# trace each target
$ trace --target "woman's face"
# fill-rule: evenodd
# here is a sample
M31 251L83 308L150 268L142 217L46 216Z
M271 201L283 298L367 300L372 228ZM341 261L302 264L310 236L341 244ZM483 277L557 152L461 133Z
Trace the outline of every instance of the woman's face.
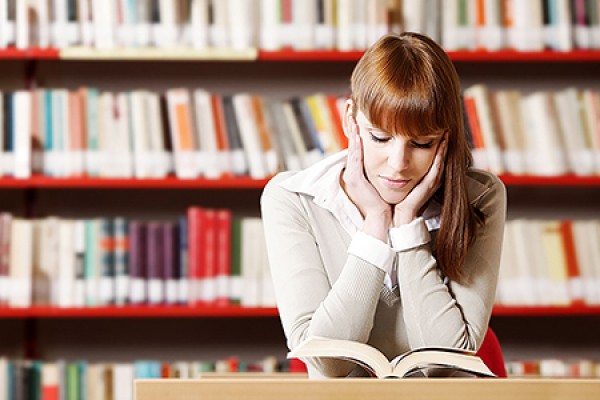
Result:
M429 135L423 135L413 140L406 136L390 134L375 127L370 123L362 112L358 112L356 117L363 146L364 169L367 178L386 202L392 205L402 202L407 195L421 180L428 172L433 162L439 144L443 136L440 132Z

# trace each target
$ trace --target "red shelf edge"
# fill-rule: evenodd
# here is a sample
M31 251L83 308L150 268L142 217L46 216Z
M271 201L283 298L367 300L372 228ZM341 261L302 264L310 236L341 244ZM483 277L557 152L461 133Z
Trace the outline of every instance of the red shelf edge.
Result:
M0 189L5 188L20 188L24 189L33 188L74 188L91 189L106 188L141 189L145 188L150 189L176 188L239 189L261 189L265 186L269 179L255 179L248 177L235 177L216 179L197 178L195 179L179 179L175 177L169 177L161 179L97 178L87 177L65 178L56 178L45 176L33 176L27 179L0 178Z
M186 317L225 318L247 317L252 318L279 317L277 308L268 307L216 306L193 307L179 306L115 306L99 307L65 308L36 306L28 308L12 308L6 307L0 308L0 319L7 318L182 318ZM492 317L565 316L600 316L600 306L503 306L494 306Z
M457 62L530 62L600 62L600 50L587 50L578 49L568 52L563 52L547 50L534 52L521 52L513 50L487 51L481 50L467 51L448 51L450 58ZM357 61L363 54L362 50L347 51L331 50L312 50L302 51L287 49L272 51L258 50L257 61ZM8 48L0 50L0 59L21 59L25 60L38 59L60 59L60 50L53 48L33 48L25 49Z
M514 317L543 316L600 316L600 306L571 305L565 306L510 306L498 305L493 308L492 316L501 317Z
M23 189L44 188L62 188L99 189L103 188L110 189L145 189L185 188L228 189L262 189L266 185L270 178L262 179L255 179L248 177L234 177L215 179L198 178L194 179L179 179L173 176L162 179L135 179L91 178L87 177L69 178L56 178L44 176L34 176L27 179L18 179L7 177L0 178L0 189L19 188ZM581 176L569 175L545 177L535 176L520 176L503 174L498 177L508 186L542 186L555 187L567 186L600 187L600 176Z
M160 318L164 317L171 318L194 317L274 317L278 316L277 308L267 307L218 306L193 307L179 306L116 306L69 308L47 307L36 306L28 308L0 308L0 318Z

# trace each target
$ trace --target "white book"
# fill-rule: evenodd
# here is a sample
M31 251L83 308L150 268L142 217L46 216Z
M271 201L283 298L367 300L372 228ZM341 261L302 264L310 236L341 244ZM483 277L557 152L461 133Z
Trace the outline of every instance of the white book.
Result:
M10 307L30 307L32 294L32 264L33 228L32 221L17 218L13 218L11 225L10 254L9 258L10 274L10 294L8 303Z
M257 124L252 112L252 106L249 94L237 94L233 96L233 102L236 119L238 123L241 139L248 163L250 176L255 179L263 179L268 176L264 151L262 150L260 140Z
M586 131L589 138L594 159L594 167L596 174L600 174L600 94L592 89L584 89L579 97L579 104L582 117L584 130Z
M208 35L209 23L209 8L208 0L191 0L190 14L191 30L192 33L191 38L192 47L195 49L205 49L209 47L209 39Z
M263 49L272 51L280 49L281 45L281 40L280 36L281 32L281 19L280 0L260 0L260 47Z
M259 240L258 235L260 227L260 219L256 218L244 218L241 222L242 226L241 271L242 282L241 305L248 307L259 307L261 304L261 296L260 289L262 282L259 251L258 246Z
M80 35L81 45L87 47L92 47L94 42L94 31L92 13L92 0L77 0L78 14L78 19ZM37 0L43 2L46 0Z
M84 153L84 163L86 172L90 176L98 176L100 172L99 134L100 127L99 122L100 116L99 93L98 89L92 88L87 88L86 110L87 124L86 129L87 135L86 139L87 147Z
M573 237L577 261L580 273L584 300L585 304L597 304L600 300L597 295L599 291L594 287L595 279L595 267L593 264L593 244L590 240L590 237L593 237L593 233L588 231L588 227L593 227L593 221L590 225L590 221L573 221Z
M529 220L525 226L525 235L521 237L519 245L524 247L524 251L529 252L530 262L530 270L533 275L536 305L549 305L554 304L553 285L548 270L549 266L547 260L547 248L544 244L543 237L544 221L538 220Z
M219 151L217 141L215 124L214 120L210 93L202 89L197 89L193 91L194 101L194 105L197 140L199 145L197 155L198 159L203 161L203 167L202 169L204 176L210 179L215 179L221 176L222 171L220 167L219 156Z
M503 245L506 249L502 254L503 257L514 257L507 260L503 260L502 268L506 269L502 272L503 276L502 283L499 283L502 290L504 304L515 305L535 305L540 303L539 282L537 280L538 276L535 272L535 262L533 250L529 248L523 240L528 237L529 232L528 227L531 222L524 220L512 220L505 225L505 241Z
M460 47L460 43L458 31L458 0L443 0L445 6L441 16L442 32L442 39L441 44L446 51L457 51Z
M597 245L598 241L600 241L600 221L596 220L586 222L587 226L588 224L587 230L588 244L592 250L592 258L591 263L594 267L593 280L591 285L595 291L596 304L600 304L600 249Z
M175 165L175 171L178 178L183 179L191 179L196 178L199 174L199 167L196 161L196 146L194 142L195 137L193 124L191 116L192 106L189 91L186 89L168 89L166 94L170 132L173 145L173 150Z
M525 146L525 133L523 129L523 125L520 105L521 101L521 95L519 91L515 90L499 90L491 95L494 96L498 121L498 127L504 142L503 155L503 162L507 172L511 174L521 175L526 173Z
M94 40L95 47L99 49L111 49L115 48L115 22L114 18L115 14L114 9L115 3L111 1L99 0L92 0L92 12L93 18Z
M176 16L177 16L176 2L172 0L159 0L159 8L160 22L158 26L158 30L154 35L156 47L167 48L172 48L177 45L178 31L177 20Z
M57 129L53 133L57 141L58 145L55 152L56 157L55 162L57 176L64 177L72 175L72 142L70 134L70 120L69 115L70 111L69 102L69 92L65 89L59 89L55 91L56 104L54 102L53 114L54 112L53 120L56 124Z
M10 298L10 284L11 280L10 275L10 255L3 251L0 255L0 261L4 274L0 276L0 305L6 305ZM4 249L10 249L11 243L11 230L12 214L5 212L0 212L0 245Z
M158 94L153 92L146 92L146 108L149 119L149 137L152 171L151 176L157 178L164 178L169 173L173 171L173 155L166 150L163 135L162 127L163 125L160 107L160 98Z
M542 226L542 242L545 252L547 269L550 282L550 290L548 294L552 297L552 304L557 305L568 305L571 299L569 295L568 284L567 268L560 230L560 225L559 221L554 220L552 221L545 221L541 222Z
M572 19L570 5L570 0L555 0L548 2L548 10L551 24L546 27L546 41L549 47L558 51L571 51L573 47L573 40Z
M230 47L231 43L229 35L228 23L229 19L229 1L222 0L220 1L213 1L212 4L213 16L212 23L209 27L209 35L211 46L218 48L225 48Z
M133 400L134 386L134 378L135 378L133 365L129 363L117 363L112 365L112 394L111 398L114 400Z
M570 170L577 175L584 176L591 175L594 171L594 154L590 142L586 139L582 124L583 124L578 104L579 102L577 89L573 88L567 88L551 94L557 110L560 110L557 114L561 137L568 164Z
M99 95L98 128L98 147L99 175L102 177L111 177L113 168L110 164L110 155L115 142L116 130L114 114L115 106L114 94L110 92L103 92Z
M67 47L73 46L81 44L81 31L77 11L77 1L71 1L67 0L65 11L66 11L65 18L64 31L66 38L66 43ZM70 8L74 6L74 9Z
M353 32L353 10L354 0L337 0L337 20L336 18L337 25L336 29L337 43L337 49L341 51L349 51L354 49Z
M49 4L47 0L35 0L35 7L37 11L37 28L38 46L41 48L46 48L50 46L51 40L51 30L49 16L49 10L48 8Z
M353 0L352 29L352 34L353 48L363 50L368 46L367 26L368 22L367 18L368 16L368 9L369 3L361 0Z
M51 3L53 8L51 24L52 43L54 47L59 49L66 48L69 43L69 39L67 31L67 17L68 13L67 6L67 0L55 0Z
M10 42L9 39L10 36L9 29L14 29L14 25L13 21L9 22L8 17L8 0L0 0L0 49L6 48ZM10 22L10 28L8 27Z
M254 0L228 0L228 24L230 43L231 48L241 50L251 48L255 45L254 34L256 5ZM301 2L305 3L309 2Z
M136 18L134 28L135 42L137 47L146 47L150 45L152 41L151 7L151 3L150 0L138 0L135 2L136 10L135 14Z
M136 46L135 28L137 7L135 3L129 0L118 0L115 4L116 40L119 47L132 48Z
M392 378L442 376L472 376L491 377L495 376L480 358L472 351L446 347L427 347L417 348L396 356L390 360L378 349L365 343L355 341L311 336L306 339L288 353L288 358L310 359L312 357L336 358L355 363L369 371L371 376L379 378Z
M109 145L107 153L106 174L112 177L127 178L133 176L133 163L131 145L131 136L129 120L130 116L127 98L127 93L119 92L114 95L113 99L115 112L112 113L113 119L113 127L111 140L106 141Z
M73 223L73 243L75 276L73 290L73 307L84 307L86 303L86 293L85 286L86 282L85 275L85 266L84 262L85 254L85 220L75 220Z
M59 232L60 220L55 217L48 217L50 218L45 218L41 227L42 231L42 251L44 255L44 269L48 271L50 278L50 304L56 307L59 303L59 297L61 289L59 282L59 267L60 263L59 254L59 245L60 241Z
M135 177L141 179L147 178L151 176L152 165L151 164L152 160L150 156L149 129L149 116L146 111L145 93L142 91L133 91L128 94L129 106L131 117L131 129Z
M556 116L550 111L551 100L547 92L536 92L523 98L523 115L527 134L527 141L529 169L532 173L544 176L550 176L563 174L567 172L566 162L558 134Z
M13 173L16 178L29 178L31 175L31 93L28 91L15 91L14 96L13 120L14 128L14 169Z
M424 1L403 1L402 4L402 12L404 24L404 31L409 32L423 33L424 31L425 11L424 7L425 3Z
M74 305L75 275L75 231L74 222L69 220L60 220L58 224L58 265L57 276L58 302L57 306L62 307L71 307Z
M503 26L501 18L501 11L502 3L496 0L486 0L476 3L483 5L484 25L478 29L478 45L483 48L490 51L496 51L504 47Z
M512 1L512 16L513 24L508 31L508 37L509 45L519 51L539 51L543 50L543 29L542 6L540 1L533 0Z
M367 47L370 46L378 40L382 36L386 34L388 30L388 3L384 0L376 0L378 1L368 2L367 17ZM329 3L333 5L333 1L325 1L325 4ZM436 25L439 25L439 21L435 21Z
M425 0L424 4L424 9L427 11L424 19L423 26L423 34L429 37L438 43L441 43L441 15L443 11L441 3L442 0ZM386 20L384 17L384 21Z
M292 15L294 38L292 42L292 47L296 50L307 50L314 49L315 45L316 12L316 2L304 1L292 1Z
M33 304L53 305L53 293L56 289L54 288L56 263L54 261L56 255L51 247L52 243L52 235L56 233L51 231L52 227L48 219L43 219L36 223L34 243L37 248L37 255L34 250L34 257L38 259L34 263L38 271L34 271L33 292Z
M29 0L21 0L16 2L16 9L15 30L16 28L15 36L15 40L16 48L21 49L27 49L31 44L29 43L30 29L28 20L29 6L30 8Z

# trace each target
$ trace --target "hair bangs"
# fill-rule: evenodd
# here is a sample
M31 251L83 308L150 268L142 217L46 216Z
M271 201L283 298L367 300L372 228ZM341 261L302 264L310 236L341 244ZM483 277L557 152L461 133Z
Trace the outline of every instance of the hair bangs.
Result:
M401 68L392 68L393 62L382 66L376 65L379 74L372 71L363 75L361 84L357 85L354 99L360 111L362 111L373 126L391 134L414 138L425 135L441 134L449 127L450 123L440 111L442 107L438 100L442 97L432 80L427 78L430 74L415 71L427 67L423 65L416 65L408 60L403 60ZM364 82L366 77L370 77L371 82Z

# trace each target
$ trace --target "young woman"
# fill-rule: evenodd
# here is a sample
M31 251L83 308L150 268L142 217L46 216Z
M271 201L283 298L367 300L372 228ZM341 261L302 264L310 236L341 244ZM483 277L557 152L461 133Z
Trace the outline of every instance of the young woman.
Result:
M478 350L486 332L495 296L506 209L505 187L496 176L470 167L472 160L464 132L458 76L448 56L433 40L415 33L384 36L369 48L358 63L351 77L352 97L346 104L343 120L349 148L299 172L284 172L273 178L265 189L261 202L269 258L280 315L290 350L310 335L358 341L375 346L389 358L418 347L441 346ZM310 377L362 376L366 372L352 362L323 358L308 361Z

